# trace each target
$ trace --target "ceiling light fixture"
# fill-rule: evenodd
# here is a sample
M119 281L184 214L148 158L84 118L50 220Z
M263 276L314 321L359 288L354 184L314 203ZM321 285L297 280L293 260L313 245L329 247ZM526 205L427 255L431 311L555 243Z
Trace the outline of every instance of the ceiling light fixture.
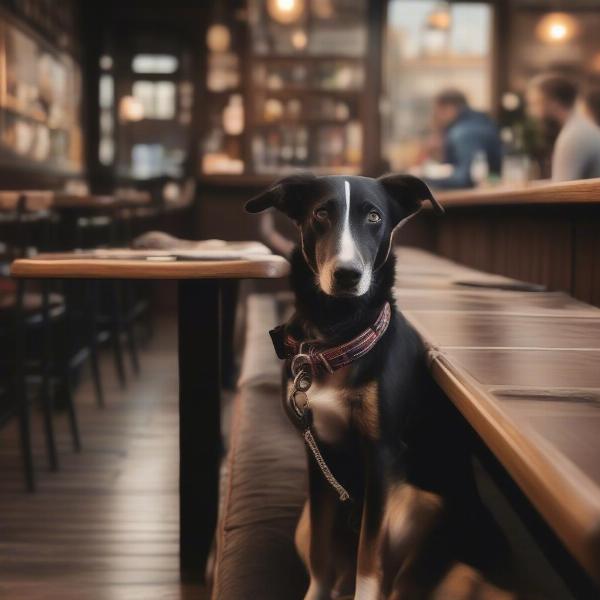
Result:
M276 21L282 24L287 25L294 23L302 16L305 6L304 0L267 0L267 10L270 16Z
M547 43L559 44L568 42L577 33L578 27L577 20L569 14L556 12L545 15L538 24L537 29L537 36L543 41Z

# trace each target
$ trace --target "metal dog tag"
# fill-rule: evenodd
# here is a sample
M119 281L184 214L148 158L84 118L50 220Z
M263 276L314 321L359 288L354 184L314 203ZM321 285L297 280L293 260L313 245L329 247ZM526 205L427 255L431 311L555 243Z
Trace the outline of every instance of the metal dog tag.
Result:
M312 373L305 370L300 370L296 375L293 382L294 388L299 391L304 392L308 391L312 384Z

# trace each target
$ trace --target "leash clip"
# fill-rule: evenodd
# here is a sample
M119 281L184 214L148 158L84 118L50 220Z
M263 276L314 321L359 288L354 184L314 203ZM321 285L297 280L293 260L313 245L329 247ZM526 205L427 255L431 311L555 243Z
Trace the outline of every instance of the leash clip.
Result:
M294 380L294 388L305 393L311 386L313 381L314 369L312 356L302 351L292 359L290 367Z

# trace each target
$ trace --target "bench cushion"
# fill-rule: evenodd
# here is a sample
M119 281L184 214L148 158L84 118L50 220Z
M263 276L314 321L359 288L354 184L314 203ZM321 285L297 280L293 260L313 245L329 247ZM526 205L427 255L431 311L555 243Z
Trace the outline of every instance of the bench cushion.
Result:
M217 534L217 550L212 597L216 600L275 600L301 598L306 588L306 577L293 543L294 531L306 494L305 454L302 442L285 415L281 406L281 366L274 354L268 332L282 317L282 302L272 295L251 295L248 300L246 341L239 387L234 402L229 450L227 460L227 479Z
M549 292L503 277L482 273L417 250L404 248L398 251L397 299L400 308L422 336L429 349L432 372L439 384L568 548L595 579L600 581L600 439L598 435L600 387L600 350L597 333L600 329L600 311L559 292ZM280 405L280 376L267 331L283 319L281 304L273 297L252 297L248 305L247 340L239 391L235 400L233 433L228 462L230 476L219 526L217 564L213 599L221 600L301 598L307 581L293 546L293 533L306 492L305 457L301 442L286 419Z

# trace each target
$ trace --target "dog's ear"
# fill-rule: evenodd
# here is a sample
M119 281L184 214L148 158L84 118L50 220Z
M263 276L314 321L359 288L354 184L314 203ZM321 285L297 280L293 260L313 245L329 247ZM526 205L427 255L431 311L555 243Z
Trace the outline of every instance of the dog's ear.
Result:
M444 214L444 209L435 198L426 183L420 179L411 175L392 174L382 176L378 180L388 193L403 211L398 220L403 221L418 212L422 208L422 203L426 200L430 201L434 210L438 214Z
M270 208L275 208L283 212L288 216L298 222L302 220L310 195L310 189L316 184L317 178L314 174L307 172L302 172L287 176L277 181L269 188L247 201L245 208L248 213L258 213Z

